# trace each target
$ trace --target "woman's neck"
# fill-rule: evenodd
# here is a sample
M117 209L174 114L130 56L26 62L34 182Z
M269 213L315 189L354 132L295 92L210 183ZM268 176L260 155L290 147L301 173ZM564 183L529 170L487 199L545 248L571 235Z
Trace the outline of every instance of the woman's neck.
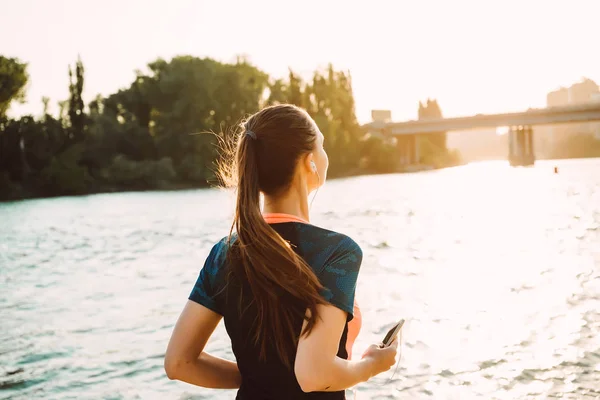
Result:
M306 221L310 221L309 217L308 198L307 189L300 185L295 187L293 186L284 194L277 196L269 196L265 195L264 202L264 214L276 213L293 215Z

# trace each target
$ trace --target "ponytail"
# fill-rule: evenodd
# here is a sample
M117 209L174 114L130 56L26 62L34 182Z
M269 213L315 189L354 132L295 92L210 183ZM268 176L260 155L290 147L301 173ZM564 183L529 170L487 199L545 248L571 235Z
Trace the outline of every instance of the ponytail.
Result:
M237 197L235 214L232 229L237 232L237 240L231 242L230 249L235 261L229 263L232 273L247 283L250 289L257 312L256 322L251 333L254 344L260 349L259 358L264 361L267 356L267 344L272 343L280 359L287 368L292 368L293 352L297 346L297 320L304 320L308 323L300 336L310 334L318 318L317 304L326 303L319 293L323 288L312 269L270 225L265 222L260 209L260 194L263 186L260 165L259 153L263 138L262 129L257 136L252 130L245 130L239 138L234 170L237 174ZM300 110L292 106L278 106L291 108L294 113L307 118ZM299 154L307 149L305 143L303 149L293 149ZM297 156L286 162L296 164ZM290 129L300 129L305 127L297 124ZM268 165L268 169L278 169L278 165ZM313 145L309 138L304 138L304 142ZM277 170L276 173L291 174L289 172ZM278 150L285 152L285 146ZM288 140L286 146L292 145ZM299 136L296 141L303 140Z

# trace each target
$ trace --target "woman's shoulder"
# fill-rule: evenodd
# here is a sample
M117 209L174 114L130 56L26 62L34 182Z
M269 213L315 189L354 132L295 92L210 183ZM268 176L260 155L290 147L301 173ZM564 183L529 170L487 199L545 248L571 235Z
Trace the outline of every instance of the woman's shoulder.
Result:
M313 262L313 267L323 287L321 294L328 302L348 313L350 320L353 316L354 294L363 256L361 246L352 238L346 234L331 230L315 227L314 233L318 243L315 247Z
M336 254L355 254L362 257L362 250L360 246L353 238L346 234L339 232L312 225L310 225L311 229L311 234L314 241L320 244L320 247L327 249Z
M358 270L362 261L363 253L361 247L353 238L346 234L339 232L312 225L306 225L301 228L301 233L299 243L299 250L301 254L308 263L313 266L317 275L329 272L339 271L343 269Z
M234 240L234 237L225 236L216 242L212 247L206 260L205 267L216 271L217 270L221 269L227 258L227 252Z

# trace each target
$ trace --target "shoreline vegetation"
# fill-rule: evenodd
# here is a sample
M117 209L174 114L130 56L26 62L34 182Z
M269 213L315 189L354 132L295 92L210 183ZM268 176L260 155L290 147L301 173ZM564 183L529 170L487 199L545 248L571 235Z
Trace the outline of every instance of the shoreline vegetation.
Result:
M234 138L240 122L249 115L268 105L290 103L306 109L323 132L330 161L329 178L374 174L412 172L464 165L465 161L458 150L447 148L447 134L442 132L418 136L420 157L415 166L400 166L395 139L368 134L363 131L356 118L351 74L347 71L336 70L332 65L312 72L312 76L303 79L291 69L286 79L274 79L242 57L231 63L189 56L177 56L168 61L159 58L148 64L145 72L138 71L129 86L105 97L99 95L86 105L82 97L85 80L85 67L80 59L66 69L69 79L69 98L58 103L58 114L50 114L49 98L42 98L43 111L40 116L25 115L18 118L8 118L7 112L12 102L24 102L28 76L26 62L0 55L0 201L126 191L168 190L205 188L217 185L214 172L220 156L219 148ZM600 141L584 136L562 143L557 154L560 158L600 156ZM418 104L418 119L442 118L442 110L435 99Z
M268 105L290 103L306 109L319 126L326 138L325 146L330 158L329 176L333 178L369 174L402 172L392 139L366 135L356 119L351 73L334 69L332 65L315 71L309 79L303 79L291 69L286 79L274 79L242 57L231 63L224 63L208 58L177 56L168 61L159 58L148 64L146 72L136 71L136 76L129 86L105 97L99 95L86 106L82 98L85 79L84 63L79 59L65 71L69 77L69 98L58 103L58 115L49 113L49 98L42 99L44 110L41 116L28 115L12 119L5 115L12 101L24 101L28 78L26 62L0 56L0 78L6 83L0 90L0 201L124 191L193 189L215 186L217 182L214 173L220 155L219 146L232 140L240 122L247 116ZM423 168L439 168L460 164L460 154L446 149L446 133L439 133L420 138ZM428 100L425 105L419 103L419 118L441 117L441 111L435 100Z
M34 196L26 192L23 187L11 187L13 198L3 198L3 193L0 192L0 203L24 200L30 200L71 196L83 196L100 194L121 193L150 192L162 192L220 188L219 184L214 177L213 181L208 181L204 184L193 185L183 182L166 182L168 181L157 182L153 185L143 186L109 186L105 185L101 186L93 186L87 187L85 192L73 193L59 193L42 196ZM359 168L352 170L347 173L337 175L333 177L328 177L329 182L330 181L361 176L424 172L439 169L466 165L466 163L450 165L438 169L428 165L415 165L394 171L382 172L369 172ZM6 183L0 182L0 189L1 191Z

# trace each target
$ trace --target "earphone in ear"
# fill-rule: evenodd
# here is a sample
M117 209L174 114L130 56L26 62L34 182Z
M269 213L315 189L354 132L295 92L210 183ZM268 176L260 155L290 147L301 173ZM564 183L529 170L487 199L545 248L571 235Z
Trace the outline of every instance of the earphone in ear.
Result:
M313 171L316 172L317 170L317 169L316 165L314 161L311 161L311 166Z

